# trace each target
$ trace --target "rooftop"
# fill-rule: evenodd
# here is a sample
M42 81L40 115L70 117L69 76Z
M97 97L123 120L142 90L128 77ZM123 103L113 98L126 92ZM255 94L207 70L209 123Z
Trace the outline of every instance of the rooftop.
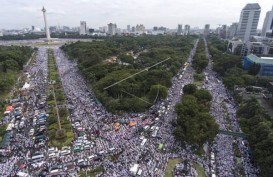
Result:
M273 57L258 57L255 55L251 54L247 56L247 58L256 63L261 64L269 64L273 65Z
M257 3L248 3L250 4L246 4L246 6L242 9L244 10L248 10L261 9L260 5Z

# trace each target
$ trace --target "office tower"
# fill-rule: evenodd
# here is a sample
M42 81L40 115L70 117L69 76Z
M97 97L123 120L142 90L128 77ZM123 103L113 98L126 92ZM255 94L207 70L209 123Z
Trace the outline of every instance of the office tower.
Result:
M224 39L228 38L227 37L227 25L222 25L222 28L220 30L220 37Z
M265 19L264 20L262 31L262 36L266 36L267 31L269 33L271 33L273 29L273 8L272 6L272 10L267 12L266 15Z
M116 34L117 25L112 23L108 24L108 33L111 37L112 36Z
M80 35L84 35L87 34L87 30L86 23L85 21L80 21Z
M190 25L185 25L184 34L185 35L189 35L190 31Z
M182 33L182 24L178 24L178 26L177 35L181 35Z
M45 25L45 29L47 41L50 41L50 35L47 23L46 13L46 9L43 7L42 9L44 20Z
M33 32L35 28L35 26L32 26L31 29Z
M133 25L132 30L133 33L134 31L135 33L136 29Z
M154 28L153 26L153 31L157 31L158 29L159 28L155 26Z
M130 32L131 30L130 25L127 25L127 32Z
M232 24L229 29L229 38L231 39L237 35L238 23L232 23Z
M144 33L145 31L145 26L142 24L138 25L138 23L136 27L136 32Z
M206 23L204 31L204 35L205 37L209 35L210 31L210 26L211 25L207 24Z
M243 8L241 12L240 19L237 32L237 37L241 39L242 41L246 42L250 40L250 37L256 35L258 22L259 20L261 9L260 5L257 3L251 3L253 4L248 4Z

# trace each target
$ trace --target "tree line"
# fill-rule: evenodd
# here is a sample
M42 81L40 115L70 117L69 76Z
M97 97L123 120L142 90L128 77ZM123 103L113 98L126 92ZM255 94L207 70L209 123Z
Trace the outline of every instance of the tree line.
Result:
M175 128L173 133L177 140L183 144L187 143L192 145L196 149L202 148L205 142L212 142L214 138L218 133L219 125L215 121L215 119L211 116L209 112L210 106L210 102L212 98L211 94L205 89L197 89L195 84L188 84L183 87L183 91L184 95L181 100L181 103L179 103L175 106L175 110L177 114L177 120L173 124Z
M103 41L83 42L78 42L62 46L62 48L66 53L70 59L76 59L78 62L78 66L82 74L91 85L99 101L111 112L130 111L139 112L143 111L152 105L157 100L163 98L167 95L167 90L171 85L171 79L178 71L184 63L193 45L193 40L197 37L193 36L142 36L140 37L116 37L108 38ZM120 80L125 78L167 58L170 57L171 59L159 65L114 86L108 89L104 90L104 88ZM107 61L111 56L115 58L116 62Z
M205 40L201 39L200 40L197 47L195 57L194 55L194 59L192 63L192 67L196 70L197 74L198 74L202 73L203 69L205 69L206 68L208 64L208 60L206 56L205 50L205 46L204 41Z
M16 81L18 72L23 69L24 64L29 60L33 52L33 50L31 47L23 46L22 47L18 46L0 46L0 93L1 95L8 92L12 87Z
M248 134L248 140L250 148L249 152L253 160L259 167L261 171L261 177L268 177L273 175L273 147L272 149L273 143L273 128L272 124L273 122L269 115L266 112L260 105L257 99L251 98L243 103L240 107L237 112L240 121L240 125L244 133Z

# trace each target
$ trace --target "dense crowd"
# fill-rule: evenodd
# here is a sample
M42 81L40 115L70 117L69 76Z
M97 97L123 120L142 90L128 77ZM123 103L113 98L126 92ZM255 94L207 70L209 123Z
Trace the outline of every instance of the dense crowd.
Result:
M171 123L176 117L174 107L181 99L183 86L193 82L194 69L190 66L199 41L197 40L191 52L186 65L179 71L178 75L184 75L180 78L176 76L172 78L172 86L168 91L167 99L158 101L150 109L143 113L128 113L120 115L115 115L106 111L89 88L77 68L77 63L72 60L68 60L64 52L57 47L53 47L54 55L65 94L66 100L66 107L69 111L69 119L72 125L75 138L71 146L58 150L48 146L48 142L46 127L36 125L36 118L46 117L46 107L40 105L47 100L43 96L47 94L47 78L48 68L46 47L39 47L36 63L29 71L30 79L30 87L27 98L21 101L27 103L27 110L24 114L26 118L25 122L24 131L13 130L15 137L9 148L11 152L6 161L0 164L0 176L14 176L20 172L28 173L34 175L40 174L45 175L75 176L79 170L89 171L93 169L102 169L99 176L130 176L135 175L151 177L163 176L169 159L176 158L187 159L188 164L178 163L173 172L175 176L183 176L182 171L186 170L189 176L197 176L192 163L197 163L204 167L207 176L211 175L215 169L218 176L234 176L234 171L237 167L235 161L233 142L237 143L243 158L244 172L250 176L257 176L258 170L251 165L247 151L247 147L240 138L235 138L224 135L218 134L211 148L216 157L216 169L207 158L199 157L193 153L190 146L182 147L174 138L172 134L173 130ZM211 69L211 60L206 70L208 80L204 82L204 88L210 90L213 96L213 100L211 104L211 113L215 118L221 129L228 130L227 123L224 117L225 104L231 123L232 131L240 131L235 113L236 109L232 99L227 93L222 83ZM33 160L34 156L42 156L38 160ZM34 135L29 134L34 129ZM224 102L224 98L231 98Z

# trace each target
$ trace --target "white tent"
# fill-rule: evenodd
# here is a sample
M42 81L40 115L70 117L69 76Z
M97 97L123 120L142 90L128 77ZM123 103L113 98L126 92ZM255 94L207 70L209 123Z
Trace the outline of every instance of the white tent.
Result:
M134 164L130 169L130 172L135 175L136 175L137 171L138 171L138 167L139 165L138 164Z
M29 177L29 175L27 173L19 171L17 174L17 176L22 177Z
M30 87L30 83L29 85L26 81L24 85L22 88L23 89L28 89Z

